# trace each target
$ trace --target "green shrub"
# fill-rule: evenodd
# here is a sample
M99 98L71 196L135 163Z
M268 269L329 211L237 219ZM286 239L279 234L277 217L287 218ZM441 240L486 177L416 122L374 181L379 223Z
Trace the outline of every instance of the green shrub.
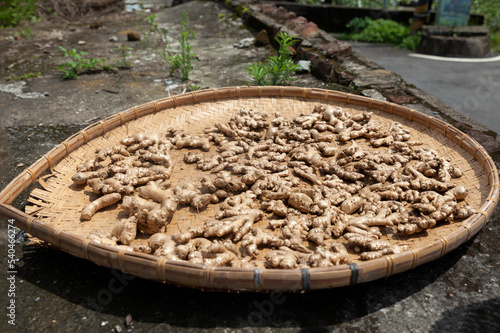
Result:
M369 22L367 19L360 17L355 17L357 18L353 18L346 26L349 32L354 33L360 33L368 26Z
M479 13L484 14L484 24L490 27L491 31L496 32L500 32L500 4L498 0L473 0L471 4L471 13Z
M490 36L490 40L491 42L490 46L492 51L495 52L500 52L500 31L496 32L492 32Z
M350 39L367 42L398 44L409 34L409 28L406 27L394 21L383 19L372 20L371 18L364 18L365 24L364 26L355 20L354 24L349 23L349 26L359 29L362 28L360 32L352 31Z
M315 5L324 3L324 0L296 0L296 2L306 4L311 4Z
M410 28L391 20L383 19L374 20L370 18L367 17L363 18L355 18L349 22L346 26L348 29L348 33L343 34L338 38L373 43L383 43L394 44L407 49L416 50L420 42L420 35L410 36Z
M2 5L0 5L0 28L17 26L21 21L26 20L32 20L36 18L35 16L38 6L38 0L4 0Z
M496 0L473 0L471 4L471 12L484 14L484 24L490 28L490 47L493 52L500 52L500 3Z
M411 35L404 37L402 41L400 42L398 46L404 49L408 49L416 52L420 44L421 39L421 35L420 33L416 35Z

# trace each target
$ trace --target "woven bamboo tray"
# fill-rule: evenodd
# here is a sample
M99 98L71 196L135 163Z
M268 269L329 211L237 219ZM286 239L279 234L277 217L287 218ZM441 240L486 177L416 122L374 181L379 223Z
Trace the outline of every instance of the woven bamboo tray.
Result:
M433 260L453 250L476 234L485 224L496 206L500 190L498 172L490 156L475 140L447 123L402 106L368 98L329 90L289 87L232 87L193 92L158 100L123 111L96 123L73 135L45 155L11 181L0 194L0 213L15 220L15 225L36 237L75 256L87 259L97 264L144 278L171 284L213 290L263 291L277 289L291 291L300 291L338 287L371 281L405 271ZM203 129L215 122L224 122L242 108L264 110L272 114L277 111L287 117L296 116L303 112L310 113L317 103L339 106L351 112L372 111L375 120L384 126L396 120L411 130L412 139L419 139L442 156L451 158L453 164L462 169L464 176L453 181L468 188L469 194L466 202L478 211L466 220L449 224L444 223L428 230L425 235L407 236L386 233L384 237L391 242L409 244L410 250L369 261L361 261L353 257L351 263L328 268L274 269L250 269L206 266L180 261L168 261L163 257L129 251L122 248L108 246L86 239L88 232L97 229L109 231L120 216L119 204L99 212L88 222L80 222L80 210L89 202L88 193L72 185L71 176L75 173L76 165L92 157L96 148L115 145L122 138L137 132L164 133L168 127L179 128L194 134L202 133ZM205 218L214 214L215 205L211 205L202 213L191 212L187 209L177 211L175 218L168 227L168 234L186 230L189 226L202 225ZM10 205L21 193L37 180L44 189L34 189L29 200L34 206L26 206L26 214ZM172 186L195 179L195 169L176 163L172 178ZM172 150L173 160L179 159Z

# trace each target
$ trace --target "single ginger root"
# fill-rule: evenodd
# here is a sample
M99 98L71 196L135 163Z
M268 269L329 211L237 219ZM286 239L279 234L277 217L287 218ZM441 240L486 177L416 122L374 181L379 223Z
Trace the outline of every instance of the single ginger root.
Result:
M256 257L259 253L258 249L257 249L259 245L266 245L278 248L284 245L284 241L273 234L269 232L264 229L258 228L252 228L251 233L247 233L242 239L241 246L246 249L246 252L252 256Z
M343 244L339 243L333 243L330 248L323 246L318 246L315 251L315 253L310 255L306 257L306 261L309 267L329 267L338 265L346 263L349 261L349 254L346 248Z
M208 151L210 148L210 143L208 139L209 138L204 137L192 136L188 134L178 134L178 135L174 137L171 141L176 147L176 148L181 149L185 147L194 148L200 148L205 151Z
M84 207L81 213L81 220L90 220L95 213L103 208L110 206L116 203L122 199L122 196L118 193L110 193L99 198L95 200L89 204Z
M299 257L298 253L289 249L285 247L282 249L270 252L265 257L269 266L273 268L292 269L296 267L298 263Z
M166 234L162 233L156 233L150 236L148 241L148 245L156 256L162 256L169 260L180 260L177 251L177 246L176 242L172 238L172 237Z
M361 252L360 258L363 260L372 260L380 257L386 254L395 254L400 253L408 249L408 245L398 245L392 244L387 241L383 240L375 240L371 238L361 235L354 235L348 239L348 243L355 246L355 251Z
M148 234L152 234L156 233L168 223L168 219L172 216L177 209L178 200L171 189L163 190L155 182L151 182L144 186L139 188L139 196L126 196L123 201L122 206L123 209L129 212L130 216L136 217L139 230L144 233ZM152 199L153 201L147 200L145 199Z
M185 184L177 186L173 189L174 193L180 204L185 204L190 205L198 210L199 210L211 203L217 203L219 200L217 196L213 194L202 194L200 190L197 187L195 183L185 183Z
M125 245L128 245L134 241L136 237L137 231L137 219L133 216L127 219L123 219L114 226L111 234L118 239L118 241Z
M261 211L257 210L248 214L231 216L220 220L209 220L205 222L204 231L204 237L220 237L227 236L232 238L236 242L243 238L244 235L248 233L251 229L254 223L260 220L263 215Z

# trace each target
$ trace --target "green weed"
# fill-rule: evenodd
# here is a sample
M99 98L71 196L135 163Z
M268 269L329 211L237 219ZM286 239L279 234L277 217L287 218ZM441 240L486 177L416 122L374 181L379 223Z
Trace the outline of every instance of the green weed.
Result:
M297 40L283 32L277 34L276 40L279 45L278 56L274 56L270 57L265 64L261 63L253 63L246 66L246 70L252 77L256 85L281 85L292 79L291 76L297 71L299 67L293 63L292 56L293 55L290 48Z
M131 50L132 52L133 48L125 46L123 44L113 49L117 51L118 51L120 55L120 59L118 63L118 67L123 68L131 68L132 66L131 62L127 60L127 58L132 57Z
M13 35L15 39L22 39L20 38L28 39L32 36L32 32L30 28L28 27L27 27L14 32Z
M145 17L145 12L137 12L137 23L140 30L143 31L143 37L140 42L147 47L151 48L155 54L159 53L161 57L161 52L165 52L166 42L161 37L166 37L166 31L160 28L158 23L156 21L156 14L146 15Z
M40 72L29 72L31 73L27 73L21 76L16 76L14 75L7 78L7 80L17 81L18 80L25 80L30 78L37 77L41 76L43 74Z
M114 67L104 64L108 59L84 58L82 57L89 53L85 51L78 52L74 49L68 51L64 47L60 46L59 47L63 52L65 57L68 57L72 60L65 62L61 63L56 69L64 73L63 79L72 79L78 77L79 74L86 73L102 71L102 70L109 71L114 71Z
M189 88L191 92L192 91L195 91L200 89L201 87L201 85L199 84L190 84Z
M166 52L163 53L163 59L169 64L171 68L170 75L172 75L176 70L180 70L182 80L187 80L195 62L195 55L192 51L192 47L191 42L195 37L195 32L188 28L189 23L189 19L186 11L184 11L181 17L181 25L182 29L181 38L179 39L180 53ZM166 32L164 37L166 38Z
M195 32L188 28L189 23L189 19L186 11L184 11L181 17L181 24L182 30L180 39L178 40L180 49L179 52L173 52L169 46L167 32L165 29L160 28L156 20L156 15L153 14L146 17L146 21L147 27L144 34L145 36L144 40L147 45L152 48L153 52L157 55L170 66L170 75L173 75L176 71L180 71L181 77L183 80L187 80L195 62L195 55L192 51L191 41L195 38Z
M161 44L161 40L158 34L157 33L159 30L159 26L157 22L156 21L156 14L151 14L146 17L146 19L147 27L144 35L145 37L145 42L151 47L155 49Z

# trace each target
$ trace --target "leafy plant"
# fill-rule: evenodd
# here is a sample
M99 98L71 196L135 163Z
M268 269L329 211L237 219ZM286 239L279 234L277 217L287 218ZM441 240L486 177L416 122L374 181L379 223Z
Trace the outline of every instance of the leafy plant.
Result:
M324 0L296 0L296 2L306 4L320 4L324 3Z
M21 21L26 20L32 20L37 19L35 15L38 7L38 0L8 0L0 2L3 4L0 7L0 28L17 26Z
M17 76L13 75L8 77L7 80L25 80L34 77L38 77L42 75L42 73L40 72L30 72L21 76Z
M126 45L122 44L114 49L114 50L118 51L120 55L120 59L118 63L118 66L122 68L131 68L132 66L131 62L127 60L128 57L132 57L132 54L129 52L133 50L133 48L125 46Z
M485 25L489 26L493 32L500 32L500 4L498 0L472 0L471 5L471 13L479 13L484 14L484 21Z
M156 21L156 14L153 14L146 16L146 22L147 26L144 36L145 34L145 40L148 45L154 47L152 48L156 48L161 41L157 39L159 38L154 39L154 34L158 32L159 30L159 26L157 22Z
M61 63L56 69L64 73L63 79L70 79L78 77L78 75L82 73L95 71L106 70L113 70L113 68L109 66L104 65L104 62L108 59L97 59L92 57L87 59L82 57L89 53L85 51L78 52L74 49L68 51L64 47L60 46L59 47L63 52L65 57L71 58L71 60L66 62Z
M253 77L254 81L255 84L260 86L267 85L269 84L267 79L268 73L268 67L260 62L258 63L253 63L249 65L246 66L246 69L249 74Z
M137 24L140 30L144 32L141 41L142 44L152 49L154 53L161 57L163 59L167 58L168 52L167 37L167 33L165 29L160 28L158 23L156 21L156 14L153 14L145 16L145 11L137 11Z
M369 18L365 18L366 23L366 27L363 28L361 32L357 33L353 33L351 38L355 40L378 43L386 43L397 44L402 41L404 37L408 36L408 29L402 25L396 22L390 20L382 19L373 20Z
M352 33L360 33L369 25L368 20L367 20L363 17L354 17L346 26L347 30Z
M356 18L350 21L346 26L348 28L349 32L342 35L338 38L343 39L375 43L385 43L394 44L404 48L415 50L417 49L420 42L420 35L410 36L410 28L391 20L383 19L374 20L370 18L366 17L364 18Z
M176 70L180 70L182 79L185 80L189 79L189 75L193 67L194 62L196 62L195 55L192 51L192 47L191 42L195 37L195 32L188 28L189 23L189 19L186 11L184 11L181 17L181 25L182 29L181 38L179 39L180 53L166 52L163 53L163 58L171 67L170 75L172 75ZM164 36L166 39L166 31Z
M291 47L297 40L289 36L283 32L277 34L276 40L279 45L278 56L274 56L270 57L265 64L261 63L253 63L246 66L246 70L253 78L256 85L280 85L291 79L291 77L299 68L299 66L294 64L292 58L293 53L290 50Z
M159 27L159 25L156 21L156 14L149 15L144 19L142 12L138 13L138 24L142 25L145 21L147 26L144 33L144 40L147 45L152 48L154 52L170 66L170 75L173 75L175 71L179 70L183 80L187 80L195 62L195 55L192 51L191 41L195 38L195 32L188 28L189 23L189 19L186 11L184 11L181 17L181 24L182 30L179 42L180 52L173 52L169 46L167 32L165 29Z
M22 38L27 39L31 37L32 36L32 32L30 28L28 27L27 27L14 32L13 35L15 39L20 39Z
M500 31L498 31L490 34L490 41L491 41L490 45L493 52L500 52Z
M143 45L152 49L154 53L162 53L165 47L165 43L162 38L166 33L164 29L160 28L158 23L156 20L156 14L147 15L145 11L138 11L136 15L137 19L137 25L139 30L143 31L143 38L140 40Z
M195 91L200 89L201 87L201 85L199 84L190 84L189 88L191 92L192 91Z
M416 52L420 44L421 38L421 34L419 33L416 35L410 35L404 38L398 46L404 49L408 49Z
M471 7L471 12L484 14L484 24L490 28L490 47L493 52L500 52L500 3L496 0L472 0Z

